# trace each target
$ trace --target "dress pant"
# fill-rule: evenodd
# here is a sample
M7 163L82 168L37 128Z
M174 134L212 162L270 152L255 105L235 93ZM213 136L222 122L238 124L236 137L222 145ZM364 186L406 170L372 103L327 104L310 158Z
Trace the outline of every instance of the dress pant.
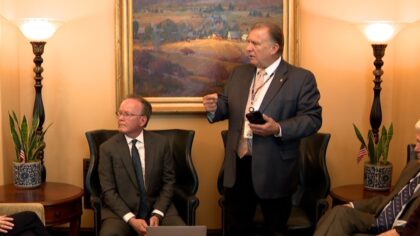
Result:
M236 178L235 185L231 188L225 188L225 203L227 218L227 234L230 236L245 236L252 235L255 228L253 220L254 220L257 204L259 204L264 218L264 230L263 234L272 236L277 235L287 235L287 221L290 215L292 205L291 200L291 196L273 199L262 199L257 196L253 187L251 167L252 156L246 156L241 159L237 158L236 173Z
M138 236L138 235L134 229L127 223L122 219L120 218L108 218L104 220L103 219L101 226L100 232L100 236ZM159 224L162 225L185 225L185 224L181 217L176 214L168 214L161 220L163 221ZM148 220L150 217L149 215Z
M8 216L14 219L13 222L14 226L12 230L10 230L7 234L1 233L0 234L0 235L15 236L47 236L49 235L46 229L36 213L28 211L18 213Z
M339 236L353 235L357 233L368 233L370 227L375 221L375 216L372 214L366 213L350 207L342 205L334 207L331 211L328 212L319 220L314 236L334 236L341 235Z

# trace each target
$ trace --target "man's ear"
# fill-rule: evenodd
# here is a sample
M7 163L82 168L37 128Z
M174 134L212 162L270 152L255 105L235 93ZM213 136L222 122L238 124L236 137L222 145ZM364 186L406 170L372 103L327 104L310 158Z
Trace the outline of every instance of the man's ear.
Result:
M148 118L145 116L140 116L139 119L139 124L141 127L145 127L148 122Z
M274 42L271 48L271 53L274 54L272 55L277 54L280 49L280 48L279 44L275 43Z

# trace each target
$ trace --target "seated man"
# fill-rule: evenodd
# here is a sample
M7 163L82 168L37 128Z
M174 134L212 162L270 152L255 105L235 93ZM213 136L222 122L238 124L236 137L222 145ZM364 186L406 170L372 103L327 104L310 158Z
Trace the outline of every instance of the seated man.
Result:
M28 236L47 236L49 235L43 224L39 218L36 213L29 211L24 211L8 216L4 215L0 216L0 235L15 236L23 235Z
M121 104L117 113L119 133L102 144L100 148L100 156L98 169L100 182L102 189L102 226L100 232L100 236L115 235L125 236L132 235L145 235L147 226L170 225L185 225L172 202L175 181L174 162L168 141L163 136L143 130L148 124L152 111L151 103L141 97L128 96Z
M403 231L409 217L420 204L420 160L413 160L403 170L392 192L387 196L379 196L335 207L321 218L318 224L314 236L321 236L327 235L336 236L352 235L357 233L361 233L387 235L398 235L398 233ZM416 134L416 144L415 151L418 158L420 158L420 120L415 124Z

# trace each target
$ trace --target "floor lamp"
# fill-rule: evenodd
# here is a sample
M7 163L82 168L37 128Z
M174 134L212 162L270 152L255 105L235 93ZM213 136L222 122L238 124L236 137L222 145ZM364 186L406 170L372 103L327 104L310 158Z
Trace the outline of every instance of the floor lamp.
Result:
M41 57L44 51L44 47L46 43L46 40L53 36L59 25L55 22L47 19L41 18L29 18L18 21L18 25L20 29L26 38L30 41L35 57L33 60L35 66L33 70L35 74L34 81L35 79L35 98L33 112L38 114L40 120L37 132L39 136L43 130L43 126L45 119L45 114L43 102L42 97L42 82L43 78L42 75L43 69L41 65L43 62L43 58ZM40 156L42 167L42 182L45 182L46 178L46 171L44 163L44 150L41 150L41 158Z
M378 143L379 128L382 122L382 114L380 98L382 78L381 77L383 74L383 70L381 69L384 63L382 58L385 54L385 50L387 46L387 44L392 38L395 34L396 30L393 24L389 22L372 22L364 25L363 30L365 35L372 45L374 57L375 57L374 64L375 68L373 72L374 76L374 86L373 90L374 92L374 96L372 105L370 113L370 121L371 127L374 137L375 143Z

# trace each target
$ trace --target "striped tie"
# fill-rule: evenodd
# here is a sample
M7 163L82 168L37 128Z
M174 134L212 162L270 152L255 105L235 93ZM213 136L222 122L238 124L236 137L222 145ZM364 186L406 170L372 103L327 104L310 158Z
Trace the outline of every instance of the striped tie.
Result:
M371 228L372 232L380 233L390 229L401 210L403 210L403 206L409 201L415 190L417 186L420 182L420 173L418 175L411 179L408 184L403 187L397 195L395 195L393 199L386 205L382 211L378 216L375 223Z
M242 159L244 156L248 155L252 155L252 140L248 138L245 138L242 136L239 142L237 152L238 157ZM256 79L255 79L252 91L251 93L255 93L250 95L254 98L251 100L253 100L264 84L264 78L267 74L268 73L264 70L262 69L257 72L257 74ZM248 100L248 103L245 112L246 113L248 112L250 105ZM246 125L246 123L243 124Z

